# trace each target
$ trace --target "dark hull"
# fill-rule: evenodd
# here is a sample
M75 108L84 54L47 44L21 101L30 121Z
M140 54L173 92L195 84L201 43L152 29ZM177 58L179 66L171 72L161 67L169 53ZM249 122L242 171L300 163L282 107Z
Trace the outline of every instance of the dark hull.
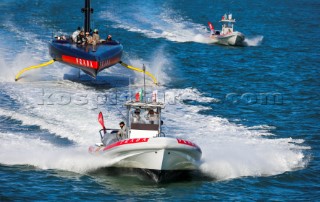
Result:
M145 169L141 169L139 170L140 174L144 175L149 178L158 183L164 183L180 181L188 181L192 180L194 176L198 175L199 171L195 170L169 170L171 171L165 170L157 170Z
M91 172L91 174L103 175L107 175L116 177L127 176L137 177L142 180L153 181L151 182L162 183L167 183L181 181L189 181L202 179L203 177L200 171L198 170L159 170L147 169L133 168L111 167L105 167Z
M53 39L49 44L49 52L51 57L55 60L72 66L81 69L82 71L95 78L100 71L114 65L120 61L122 56L123 46L119 43L115 41L102 43L95 46L89 45L84 46L73 43L68 40L57 40Z

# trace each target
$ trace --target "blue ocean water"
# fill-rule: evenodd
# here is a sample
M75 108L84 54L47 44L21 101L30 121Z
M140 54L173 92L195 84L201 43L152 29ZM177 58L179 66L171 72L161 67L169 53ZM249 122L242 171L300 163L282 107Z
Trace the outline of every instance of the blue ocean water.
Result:
M164 129L167 134L192 140L203 149L203 162L200 169L204 176L189 180L158 184L132 173L115 174L101 171L108 163L92 157L87 152L88 146L99 141L97 115L99 111L103 111L108 126L116 127L121 117L121 105L128 93L137 89L142 83L142 76L117 65L104 72L101 77L89 84L82 80L77 82L66 80L66 75L73 74L74 69L59 63L28 73L18 82L14 82L14 76L22 68L50 60L47 44L54 33L69 34L82 25L83 17L80 11L84 3L78 0L60 1L22 0L18 1L2 0L0 4L0 32L2 39L0 46L0 197L0 201L33 200L128 200L133 201L148 200L165 201L169 200L200 201L224 200L245 201L269 200L276 201L318 201L320 197L319 162L320 83L319 78L320 47L319 38L320 2L307 0L293 1L207 1L130 1L126 0L112 1L92 0L92 6L95 10L91 27L99 28L100 34L105 37L109 34L122 43L125 51L123 61L136 66L146 65L148 69L156 75L162 85L157 87L159 92L167 97L167 106L164 112ZM211 21L217 29L220 25L218 21L225 12L232 12L237 22L235 28L246 35L245 47L232 47L210 44L207 38L209 32L206 22ZM86 96L86 102L79 103L80 96ZM101 95L108 97L100 101ZM116 92L120 97L114 98Z

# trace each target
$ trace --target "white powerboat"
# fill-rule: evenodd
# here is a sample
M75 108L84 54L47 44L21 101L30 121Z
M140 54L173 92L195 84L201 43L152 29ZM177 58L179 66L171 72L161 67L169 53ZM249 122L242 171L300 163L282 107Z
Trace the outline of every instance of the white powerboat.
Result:
M211 22L208 22L209 27L211 31L211 34L210 39L211 37L213 43L221 44L222 45L239 46L243 45L243 41L245 40L245 36L240 32L236 31L234 31L234 23L236 22L235 19L232 19L232 14L225 14L222 18L220 22L222 23L222 29L220 30L214 30L214 27Z
M101 138L101 142L89 148L89 152L93 154L103 155L109 159L117 159L110 167L142 169L156 181L162 181L180 174L186 172L197 170L199 165L202 153L200 148L194 143L190 141L173 137L167 137L161 130L162 121L161 120L161 110L165 107L163 103L155 102L145 103L147 102L137 101L130 101L125 104L127 108L127 130L106 129L104 126L102 115L100 112L99 120L103 127L100 131Z

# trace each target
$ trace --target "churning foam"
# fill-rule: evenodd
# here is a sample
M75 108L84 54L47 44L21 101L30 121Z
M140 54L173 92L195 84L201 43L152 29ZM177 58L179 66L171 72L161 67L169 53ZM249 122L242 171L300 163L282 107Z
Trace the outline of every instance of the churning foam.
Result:
M150 38L164 38L170 41L179 42L186 42L209 43L215 43L215 41L209 37L210 33L205 25L194 23L190 19L186 19L181 16L179 16L176 12L169 8L167 8L159 14L155 13L149 13L149 18L139 15L131 15L129 19L126 16L122 18L121 15L115 15L114 12L116 11L108 11L101 14L101 18L106 18L110 20L114 23L113 27L127 30L131 32L141 33ZM263 36L255 36L253 37L247 37L244 42L244 46L259 46L263 40Z
M57 147L47 142L45 142L39 139L32 139L24 137L22 134L0 133L0 147L2 151L0 154L0 161L2 164L13 165L30 165L35 166L42 169L54 169L63 170L80 173L83 173L107 166L114 162L115 159L106 160L107 157L104 158L90 155L87 147L81 146L72 146L67 148L63 147Z
M304 150L310 148L302 146L303 140L298 139L269 137L271 134L268 127L264 126L251 128L245 126L232 123L223 118L200 114L199 111L209 109L200 103L219 102L216 99L204 96L196 89L163 89L167 95L166 99L170 100L163 112L164 130L166 135L192 140L202 148L203 156L201 168L202 172L217 179L221 180L246 176L265 176L277 174L305 167L307 162ZM49 106L29 106L25 103L18 113L11 115L12 119L21 120L23 125L37 125L53 134L74 141L75 145L64 147L58 147L44 140L25 137L21 134L0 133L2 151L0 157L0 163L13 165L18 164L28 164L43 168L59 169L82 173L93 169L110 165L111 161L107 159L101 160L87 154L87 149L89 145L99 141L98 131L99 127L96 118L99 110L93 110L87 107L75 106L61 106L57 105ZM113 107L102 105L101 108L108 108L104 112L107 127L117 127L118 120L123 118L119 111L125 110L119 106ZM76 88L69 87L69 91L78 91L77 93L88 93L96 90L78 87ZM184 104L184 100L195 100L201 105L190 105ZM33 85L20 90L15 89L18 93L28 91L30 94ZM52 90L60 90L57 86L47 85ZM0 110L0 115L8 113L4 110Z
M128 61L128 64L138 68L142 69L143 65L145 65L146 69L146 71L148 71L155 77L157 81L160 85L164 85L170 81L170 77L168 76L166 72L170 71L172 67L172 64L168 57L165 54L165 46L161 46L156 48L155 49L151 54L150 61L147 61L140 58L129 53L127 57L125 57L124 61ZM130 72L126 71L130 75L134 77L133 81L135 85L139 85L143 84L143 73L134 71L135 72L130 71ZM146 83L148 84L152 84L152 79L146 75ZM118 71L122 71L124 70L120 70ZM134 74L133 76L132 73Z
M262 42L264 37L262 36L256 36L254 37L246 37L246 39L244 41L244 45L247 46L257 46L261 45Z
M209 33L205 25L197 24L192 22L192 21L184 19L179 16L174 15L174 11L167 8L162 13L158 14L153 14L147 18L139 15L135 15L131 16L131 21L127 18L121 18L120 15L116 15L109 11L102 13L101 17L104 18L106 17L114 23L113 27L118 28L125 29L131 32L135 32L143 34L150 38L165 38L170 41L181 42L189 42L210 43Z
M231 123L226 119L207 115L202 115L197 112L206 108L186 105L182 103L183 97L179 97L175 105L167 105L166 109L164 113L166 123L170 125L166 132L172 135L171 131L174 131L175 135L195 141L202 149L203 155L201 170L206 174L220 180L235 178L245 176L266 176L273 175L305 167L307 163L307 159L303 151L310 148L301 145L304 141L300 139L284 138L275 138L266 125L249 128L245 126ZM171 89L177 94L192 94L185 99L194 99L200 102L216 102L219 100L210 100L210 98L205 99L197 90L191 89Z
M26 52L18 53L12 61L12 59L8 59L2 56L6 55L1 53L0 54L0 68L1 72L0 77L0 82L14 82L15 76L20 70L28 66L33 65L37 63L35 59L32 58L34 57L30 57L30 54L25 51ZM35 70L34 75L35 75L39 72Z

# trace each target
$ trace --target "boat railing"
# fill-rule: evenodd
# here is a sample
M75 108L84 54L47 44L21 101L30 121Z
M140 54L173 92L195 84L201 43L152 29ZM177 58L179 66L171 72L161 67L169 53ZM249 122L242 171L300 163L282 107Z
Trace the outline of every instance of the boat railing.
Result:
M118 45L121 43L118 41L114 40L110 41L102 40L101 39L100 44L113 45Z
M237 21L234 19L229 19L227 20L221 20L218 22L225 23L234 23Z
M68 43L72 43L72 41L68 39L55 39L54 42L57 43L65 44Z

